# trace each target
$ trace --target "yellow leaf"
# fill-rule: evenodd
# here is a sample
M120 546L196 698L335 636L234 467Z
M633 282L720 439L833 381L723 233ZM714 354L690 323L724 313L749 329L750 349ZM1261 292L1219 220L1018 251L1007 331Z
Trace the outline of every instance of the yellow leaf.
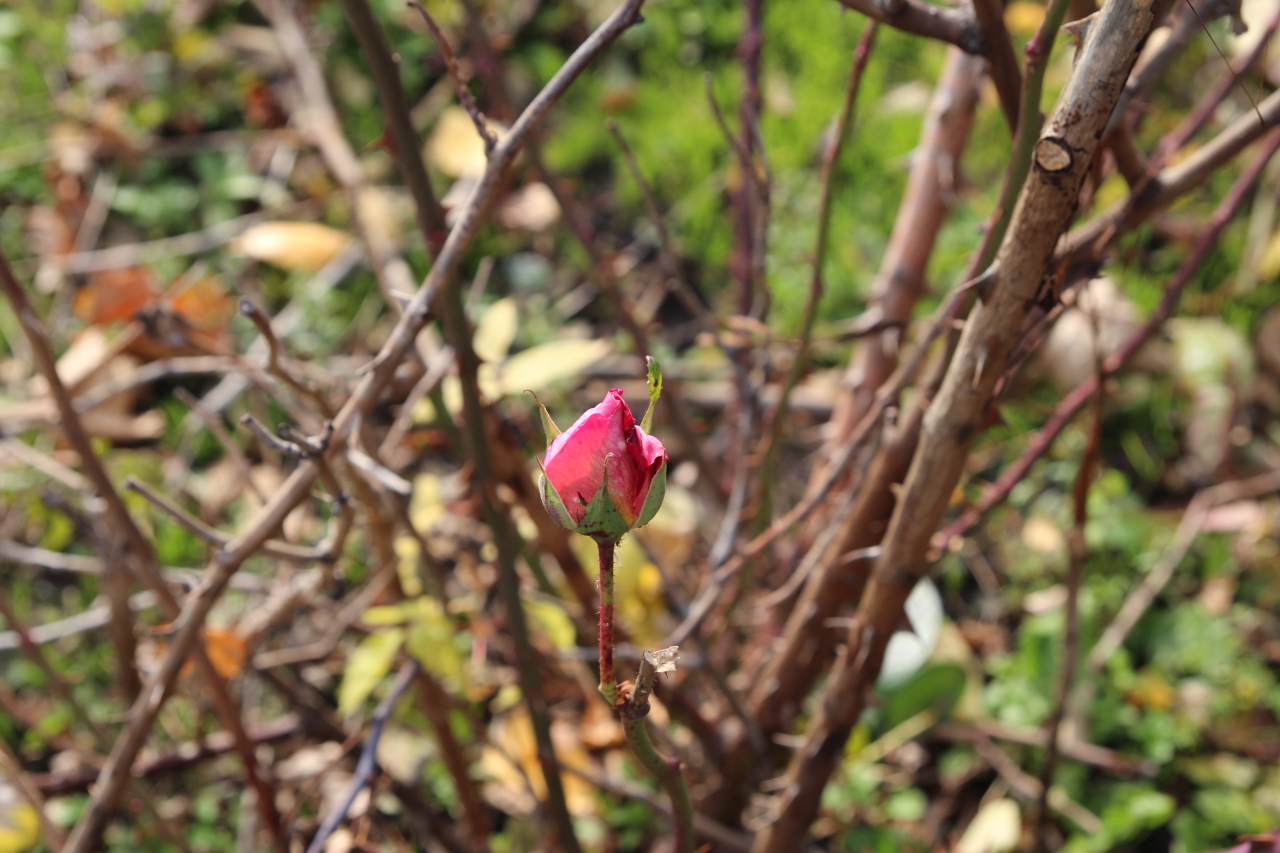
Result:
M398 558L397 565L397 572L403 593L408 597L416 597L421 595L424 591L421 578L418 571L421 546L419 541L415 536L403 535L396 538L394 544L394 549Z
M497 746L484 746L480 764L491 781L485 788L487 797L501 807L521 812L531 812L546 794L546 784L537 755L537 747L531 719L526 709L521 708L510 714L495 718L489 728L490 741ZM552 738L557 755L562 765L582 770L590 768L591 760L578 735L577 726L565 720L557 720L552 725ZM575 774L562 773L561 778L569 811L575 815L593 814L595 810L595 789ZM529 796L526 779L537 799Z
M513 356L501 365L499 373L502 395L519 393L526 389L538 391L553 383L576 375L605 356L609 350L609 343L599 340L585 340L565 339L532 347Z
M1026 0L1015 0L1006 7L1004 14L1006 26L1013 35L1030 36L1035 33L1040 26L1045 16L1045 8L1043 4Z
M450 177L480 177L488 164L484 143L471 118L463 108L455 105L443 110L425 146L425 154L428 163ZM506 128L495 122L489 122L488 127L500 138Z
M253 226L231 242L229 248L235 253L270 263L289 271L315 272L322 268L345 248L351 239L350 235L320 223L310 222L267 222Z
M961 837L955 848L958 853L1005 853L1016 848L1021 836L1022 824L1019 806L1013 799L1003 798L990 801L981 807Z
M445 515L443 485L439 476L431 473L422 473L414 478L412 495L410 500L409 517L416 530L424 534L431 530L437 521Z
M1280 274L1280 231L1277 231L1268 239L1258 266L1257 275L1259 281L1268 281Z
M474 337L473 346L477 355L485 362L498 363L505 358L516 336L518 325L518 309L514 299L509 297L499 300L487 309L477 325Z
M345 717L360 708L376 686L390 671L405 636L405 631L399 627L376 632L367 637L351 652L344 669L342 681L338 690L338 711Z
M19 800L17 792L10 786L0 781L0 795L6 800L12 800L9 805L0 806L0 853L23 853L34 848L40 839L41 832L39 816L34 808L24 801ZM6 791L10 796L4 796Z
M547 636L557 650L563 651L573 647L576 640L576 632L570 617L560 605L545 599L525 600L525 609L535 628Z

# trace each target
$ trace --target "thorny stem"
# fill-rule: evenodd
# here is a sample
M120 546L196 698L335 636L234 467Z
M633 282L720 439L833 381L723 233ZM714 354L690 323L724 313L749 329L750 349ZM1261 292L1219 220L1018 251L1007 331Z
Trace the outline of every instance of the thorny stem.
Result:
M635 685L627 698L618 685L614 661L615 631L614 574L616 542L597 542L599 561L600 610L599 617L599 654L600 692L613 709L619 712L627 743L633 755L656 779L671 800L676 853L693 853L693 802L678 759L666 759L658 753L649 738L644 722L650 708L649 699L657 672L649 652L643 654Z
M614 662L615 633L614 628L614 565L616 542L598 542L600 607L599 612L599 669L600 679L599 690L611 707L617 709L624 701L617 680Z
M657 780L671 800L675 847L676 853L693 853L693 802L683 774L679 758L667 759L657 752L649 738L644 717L633 718L623 714L622 724L627 743L633 755Z

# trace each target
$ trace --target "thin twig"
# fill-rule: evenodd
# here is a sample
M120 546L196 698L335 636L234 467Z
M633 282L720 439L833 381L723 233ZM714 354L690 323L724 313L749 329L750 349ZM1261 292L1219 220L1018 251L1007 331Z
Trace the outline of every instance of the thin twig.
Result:
M1248 479L1220 484L1203 490L1192 499L1170 543L1139 585L1132 590L1089 654L1087 665L1089 672L1096 675L1123 644L1129 633L1172 577L1206 522L1210 509L1218 505L1261 496L1280 490L1280 471L1271 471Z
M85 574L100 574L105 570L102 562L97 558L51 551L47 549L24 546L12 541L0 540L0 559L51 570ZM168 583L193 588L200 583L200 570L174 567L162 567L163 579ZM232 588L244 591L259 592L264 589L262 580L256 576L247 574L234 577L230 584Z
M52 261L62 273L83 274L152 263L174 257L198 254L209 251L230 242L250 228L263 222L304 217L317 211L321 205L317 202L308 200L291 204L271 210L248 214L189 233L150 241L64 255ZM25 276L33 272L38 258L25 258L14 262L13 268L16 274Z
M61 379L43 327L13 273L6 256L0 251L0 287L12 306L30 346L37 368L47 382L61 419L62 430L79 455L86 475L105 504L105 513L112 530L130 556L133 569L156 594L168 614L177 615L178 604L164 583L151 546L133 520L96 454L67 389ZM270 829L277 849L283 849L284 839L274 802L274 793L260 769L252 748L244 734L243 722L222 678L214 669L201 647L196 654L197 666L202 679L209 689L223 724L237 736L238 751L252 785L257 790L263 823ZM67 847L68 853L86 853L79 845L93 847L125 780L121 779L96 805L95 826L84 820L76 827L87 826L87 833L73 833ZM138 731L137 747L145 741L148 731Z
M825 292L824 268L828 249L833 192L837 170L845 143L853 125L854 110L862 78L873 48L879 23L873 18L868 21L856 47L843 102L833 125L831 139L823 153L822 168L819 179L820 191L810 285L802 313L799 341L791 368L783 385L777 405L770 414L765 459L761 467L764 479L770 478L777 460L779 439L787 420L792 393L809 366L812 333L821 301Z
M168 515L176 522L212 546L219 548L225 547L233 538L193 516L171 499L159 492L155 488L131 475L125 482L125 488L141 496ZM279 559L303 563L328 559L330 555L326 549L301 546L270 540L262 545L261 554Z
M418 11L436 42L460 101L471 119L479 135L484 142L486 154L491 154L498 138L490 129L483 113L479 108L469 89L446 36L421 3L411 0L406 4Z
M266 498L254 480L251 467L243 451L231 437L220 417L206 408L199 399L184 388L176 387L173 394L198 416L218 441L240 474L243 481L258 499L265 503Z
M333 832L342 822L361 791L372 782L377 768L376 760L378 743L389 717L405 691L420 672L420 665L415 659L403 664L391 687L376 709L370 720L370 728L349 787L342 801L330 811L307 847L307 853L320 853Z
M1100 464L1105 400L1105 387L1102 382L1103 360L1096 311L1091 311L1094 364L1098 390L1094 397L1092 429L1072 487L1073 523L1068 535L1068 565L1064 611L1063 651L1054 706L1045 726L1046 750L1040 773L1041 793L1034 815L1031 836L1036 839L1037 850L1046 850L1043 827L1048 816L1049 800L1059 756L1059 735L1065 717L1080 651L1079 601L1080 589L1089 554L1086 533L1088 518L1088 495Z

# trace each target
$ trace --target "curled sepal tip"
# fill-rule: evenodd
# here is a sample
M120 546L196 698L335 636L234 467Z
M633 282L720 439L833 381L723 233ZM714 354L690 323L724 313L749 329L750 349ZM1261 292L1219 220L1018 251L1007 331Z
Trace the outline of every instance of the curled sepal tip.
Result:
M646 356L648 390L650 403L640 425L641 429L648 433L652 433L652 424L656 405L661 393L663 382L662 372L659 362L651 356Z

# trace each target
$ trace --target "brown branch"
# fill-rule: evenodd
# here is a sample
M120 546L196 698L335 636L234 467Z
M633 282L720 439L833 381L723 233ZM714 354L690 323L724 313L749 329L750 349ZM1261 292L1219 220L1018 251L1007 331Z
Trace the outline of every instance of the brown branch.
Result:
M983 67L982 60L951 49L932 98L897 217L868 303L885 325L884 330L863 339L845 375L844 385L848 390L841 394L832 417L833 441L841 441L872 407L878 391L895 369L904 329L924 288L926 271L940 228L954 200L960 159L971 130ZM824 476L824 465L818 465L814 476ZM831 459L830 443L824 456Z
M450 721L451 697L426 669L419 671L416 681L423 701L422 707L435 732L442 759L453 779L462 813L465 834L474 853L484 853L489 850L490 828L485 805L470 771L471 763L466 756L465 749L454 734Z
M842 5L904 32L950 43L969 53L984 55L987 49L980 26L974 18L963 12L919 0L838 0Z
M1055 256L1056 260L1070 262L1097 256L1117 239L1149 219L1151 215L1202 184L1221 167L1280 123L1280 92L1275 92L1258 105L1265 124L1259 121L1257 114L1251 112L1239 118L1217 136L1175 165L1164 168L1138 191L1089 222L1074 229L1063 238ZM1158 167L1159 163L1151 163L1149 167Z
M1023 79L1019 68L1012 41L1004 20L1004 4L998 0L972 0L973 13L982 32L983 40L987 47L986 53L988 74L996 88L1006 122L1011 132L1015 132L1018 126Z
M818 811L822 792L839 761L848 735L865 706L865 694L878 672L888 640L908 594L927 568L927 546L963 470L970 446L981 429L1004 361L1036 296L1058 238L1070 220L1103 129L1150 26L1152 0L1111 0L1100 14L1054 114L1035 145L1032 170L1024 184L998 258L994 288L970 316L937 398L929 405L921 439L871 577L850 627L847 646L821 699L803 747L796 754L786 776L779 818L757 837L754 853L783 853L805 834Z
M407 186L414 197L416 210L429 254L433 254L443 242L447 231L443 211L432 190L423 159L417 134L410 119L410 107L399 73L398 63L383 31L366 0L343 0L343 7L374 78L396 161ZM448 44L440 39L442 52L449 61Z
M1176 307L1183 291L1193 275L1214 247L1221 232L1239 209L1267 163L1280 145L1280 128L1268 138L1267 144L1250 166L1238 179L1209 220L1192 250L1169 282L1162 300L1146 323L1130 336L1102 365L1102 379L1117 373L1162 325ZM1025 478L1034 462L1047 452L1055 439L1097 390L1099 378L1093 375L1067 395L1016 462L985 490L979 500L933 538L933 549L939 552L945 550L953 539L964 535L993 507L1005 499L1016 484Z

